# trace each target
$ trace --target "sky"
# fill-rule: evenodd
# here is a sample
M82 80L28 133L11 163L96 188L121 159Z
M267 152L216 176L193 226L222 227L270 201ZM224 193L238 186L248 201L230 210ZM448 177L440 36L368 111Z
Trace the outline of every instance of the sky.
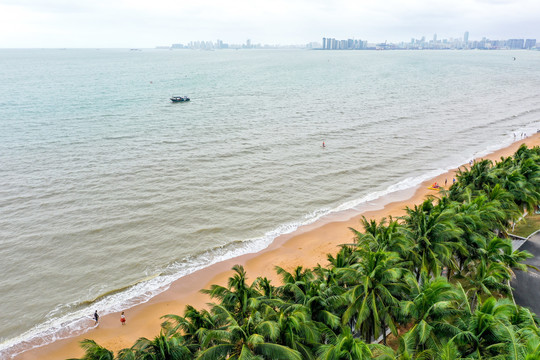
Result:
M376 42L407 42L414 38L432 39L435 33L439 39L462 38L465 31L470 31L469 40L523 38L534 38L540 40L540 0L13 0L12 0L0 0L0 48L149 48L193 41L215 41L219 39L228 44L243 44L249 38L253 44L302 45L311 42L322 42L323 37L342 39L352 38Z

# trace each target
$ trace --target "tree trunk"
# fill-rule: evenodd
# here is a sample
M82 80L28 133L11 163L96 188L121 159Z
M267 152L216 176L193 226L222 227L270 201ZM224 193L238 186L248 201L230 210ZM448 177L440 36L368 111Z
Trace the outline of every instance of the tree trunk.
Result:
M387 346L386 337L387 339L386 332L386 326L384 320L381 325L383 332L383 345Z
M513 293L513 291L510 284L510 280L508 278L507 280L507 286L509 287L510 291L511 300L512 300L514 306L517 306L515 300Z

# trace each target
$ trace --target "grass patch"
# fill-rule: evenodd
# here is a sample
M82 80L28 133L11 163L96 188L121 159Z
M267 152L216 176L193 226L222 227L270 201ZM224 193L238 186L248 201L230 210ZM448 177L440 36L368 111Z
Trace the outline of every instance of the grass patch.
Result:
M526 216L520 223L516 224L514 231L511 232L514 234L526 238L534 232L540 229L540 214L534 214Z

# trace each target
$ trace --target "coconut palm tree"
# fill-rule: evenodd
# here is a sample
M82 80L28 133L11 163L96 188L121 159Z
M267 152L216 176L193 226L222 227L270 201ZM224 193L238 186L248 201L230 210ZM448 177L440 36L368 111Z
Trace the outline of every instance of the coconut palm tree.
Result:
M457 315L460 295L456 288L454 287L443 278L427 279L424 273L423 281L419 283L413 282L409 282L412 291L410 296L411 300L402 302L401 309L408 323L413 324L412 328L408 332L408 341L414 341L412 350L409 342L408 352L414 354L428 350L433 350L436 354L441 346L442 340L451 336L452 334L451 330L448 326L447 320ZM450 352L452 348L445 349Z
M335 257L331 254L326 255L331 269L348 267L358 262L359 257L359 253L353 250L355 247L350 245L341 245L339 250Z
M206 331L213 329L220 328L221 325L216 317L206 310L196 310L192 305L187 305L184 312L184 317L172 314L165 315L161 318L167 320L161 324L166 334L172 335L179 332L183 337L185 345L193 352L196 352L200 346L200 342Z
M395 319L399 305L399 301L406 291L406 285L403 280L406 270L400 266L401 260L396 254L383 251L372 252L367 250L358 264L351 268L341 269L343 276L351 281L351 287L342 297L347 300L349 305L343 314L342 321L343 325L349 324L351 328L360 333L363 339L370 341L383 334L383 344L386 344L386 331L389 326L393 333L397 334Z
M378 224L376 220L367 220L363 215L361 221L364 230L364 234L352 228L350 228L355 235L356 242L360 248L367 249L374 251L382 250L391 252L395 252L401 255L405 254L410 247L410 243L400 230L400 226L398 222L391 217L387 222L386 218L382 218Z
M296 283L302 286L302 284L307 284L316 278L313 273L310 269L304 269L303 266L298 266L294 268L292 272L289 272L283 268L279 266L275 266L275 269L278 275L281 277L283 284Z
M255 282L256 287L263 297L267 299L272 299L277 297L277 288L271 284L271 280L270 280L266 277L258 277Z
M143 337L137 340L133 348L136 352L136 358L139 360L185 360L192 359L193 355L187 346L184 346L184 340L180 335L174 334L171 336L166 334L162 331L159 335L150 340Z
M203 340L203 349L199 354L197 359L202 360L206 360L210 359L214 360L223 359L233 360L244 359L270 359L301 360L302 358L299 352L286 346L274 343L274 341L279 338L280 331L278 322L263 319L256 311L241 323L236 320L236 315L232 313L223 306L219 305L215 305L212 310L214 312L228 324L227 328L222 330L212 330L207 332Z
M234 265L232 269L235 273L232 277L229 277L227 287L213 284L209 289L202 289L201 292L209 295L220 300L222 305L237 316L238 320L247 317L249 311L248 307L248 303L251 298L256 298L262 295L260 293L257 289L257 283L255 282L250 285L247 284L246 279L246 273L242 265Z
M491 187L489 186L484 186L482 190L484 194L486 194L488 201L492 201L496 203L498 207L502 210L505 216L503 220L499 223L497 229L503 231L507 228L509 224L509 220L517 219L521 215L520 211L518 207L514 201L513 195L509 192L499 183Z
M502 294L507 295L511 295L511 288L509 285L509 281L511 277L509 269L505 265L498 262L488 262L483 259L478 262L470 266L469 270L465 277L465 281L469 284L466 286L471 296L471 303L473 308L474 308L479 297L484 296L498 296Z
M275 317L264 317L267 319L274 319L278 324L280 332L277 342L299 352L304 360L309 359L314 359L313 350L319 341L320 335L319 329L317 325L311 318L311 312L309 308L305 306L297 304L285 304L281 306L279 312L276 312Z
M301 271L297 268L294 275L276 266L278 271L286 282L277 290L281 295L284 302L305 306L310 312L311 319L326 329L335 329L339 327L340 323L340 316L345 307L345 302L341 296L346 291L340 286L343 282L339 269L323 270L319 266L314 272L310 271Z
M357 338L353 336L348 328L343 328L343 331L335 339L331 344L322 345L317 352L317 360L357 360L372 359L372 352L369 345Z
M513 334L509 333L507 327L511 326L510 318L514 316L517 310L516 306L512 305L507 299L496 300L495 298L491 297L481 303L471 316L465 316L457 318L457 327L461 329L461 333L455 337L456 341L464 357L487 358L492 358L498 355L504 350L500 344L504 344L513 346L517 346L517 339Z
M452 186L453 190L452 195L458 194L462 192L467 188L474 190L482 189L484 185L492 186L497 183L495 174L491 170L493 166L493 161L486 159L475 161L473 165L468 169L465 167L460 167L456 173L457 183Z
M506 189L514 198L514 202L518 205L519 209L525 209L530 212L534 210L535 206L540 202L540 193L533 183L528 182L526 177L521 174L519 169L515 169L511 171L500 171L499 177L499 181L502 187Z
M137 353L137 352L133 347L131 348L126 348L119 351L116 358L118 360L138 360Z
M114 360L114 356L113 352L99 345L93 340L87 339L83 339L80 343L81 348L86 351L83 357L79 359L69 359L72 360Z
M405 216L401 217L404 223L404 228L405 236L412 242L413 246L409 254L410 259L414 266L413 270L418 280L420 279L420 274L424 271L430 276L439 276L443 267L452 268L457 268L454 259L454 252L465 252L464 246L457 241L458 237L462 234L462 230L457 227L453 220L454 212L450 209L444 209L434 206L432 199L426 199L420 206L416 205L412 209L407 206Z

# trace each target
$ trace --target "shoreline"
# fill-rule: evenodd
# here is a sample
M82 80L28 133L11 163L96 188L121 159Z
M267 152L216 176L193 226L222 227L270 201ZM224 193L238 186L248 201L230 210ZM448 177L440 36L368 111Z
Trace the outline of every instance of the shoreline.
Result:
M95 340L98 344L116 352L121 349L132 346L139 337L152 338L159 334L161 321L160 317L167 314L183 315L184 309L187 303L201 309L212 299L198 291L213 284L226 284L228 277L232 274L231 267L236 264L244 265L250 283L258 276L267 276L275 286L279 283L279 278L273 269L276 264L288 270L300 265L307 268L312 268L318 264L327 265L327 253L335 254L340 244L352 242L353 235L349 227L362 230L360 220L363 215L369 219L379 219L390 216L396 217L403 215L406 206L410 207L420 203L429 195L438 195L435 191L426 188L434 182L444 185L446 178L451 185L456 168L423 182L420 186L388 194L374 201L376 205L367 210L348 210L339 215L322 218L311 224L303 226L291 233L278 236L267 248L257 253L247 254L217 263L176 280L168 289L146 302L125 310L127 321L125 327L120 324L120 312L102 316L98 327L78 336L56 341L38 348L30 349L14 357L21 360L40 359L64 359L83 356L84 352L79 346L79 342L86 338ZM508 146L479 158L499 161L501 156L510 156L524 143L531 147L540 145L540 134L536 133L529 137L515 142Z

